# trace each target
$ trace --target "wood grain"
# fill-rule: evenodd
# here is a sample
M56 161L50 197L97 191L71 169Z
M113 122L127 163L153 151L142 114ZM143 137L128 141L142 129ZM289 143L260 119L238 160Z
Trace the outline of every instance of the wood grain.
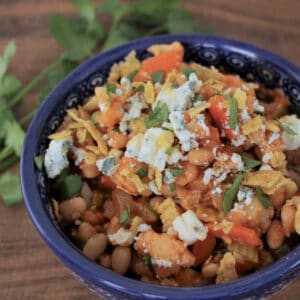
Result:
M89 300L100 299L87 289L66 270L44 243L39 236L31 222L23 204L8 208L0 204L0 299L7 300L23 299L27 300L54 299L75 300L84 299ZM300 20L299 16L300 0L276 0L271 1L253 0L226 1L218 0L186 0L183 4L196 18L200 28L214 28L219 34L250 42L271 50L300 65ZM12 38L16 40L18 47L17 54L14 58L10 70L18 76L23 83L27 83L41 70L48 65L63 51L48 34L48 26L49 16L54 13L74 14L74 10L67 0L42 1L38 0L0 0L0 51L2 51L6 43ZM271 300L300 299L300 278L281 291L270 298ZM36 102L38 90L36 88L16 109L16 115L20 116L31 109ZM17 166L13 169L17 172Z

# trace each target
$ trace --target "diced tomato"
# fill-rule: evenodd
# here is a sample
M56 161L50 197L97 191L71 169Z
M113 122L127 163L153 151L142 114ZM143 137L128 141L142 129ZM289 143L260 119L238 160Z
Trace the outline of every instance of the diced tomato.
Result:
M192 248L192 252L196 258L195 266L196 265L198 265L204 262L211 254L216 244L216 239L213 234L209 232L206 239L204 241L200 241L200 240L193 244Z

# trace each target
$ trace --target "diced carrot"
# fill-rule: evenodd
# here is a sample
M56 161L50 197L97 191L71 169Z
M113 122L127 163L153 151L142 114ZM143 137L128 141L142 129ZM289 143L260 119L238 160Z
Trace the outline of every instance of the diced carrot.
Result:
M262 242L257 233L253 230L241 225L229 222L226 222L232 225L230 229L226 228L226 233L225 233L223 228L222 223L210 223L206 225L211 233L220 238L229 238L238 242L254 247L262 247ZM227 230L228 229L228 233Z
M178 51L170 51L168 52L163 52L157 55L144 60L142 63L141 67L138 72L134 78L134 82L135 81L141 82L149 80L151 78L151 74L155 72L162 71L165 73L164 76L164 79L168 73L175 69L178 69L183 59L183 53L182 53Z
M195 266L196 266L204 262L211 254L216 244L216 239L213 234L209 232L206 239L204 241L200 241L200 240L193 244L192 248L192 252L196 258Z
M98 115L98 122L106 127L112 127L118 123L121 119L123 114L122 113L122 103L121 103L115 99L111 99L111 104L108 104L108 108L103 112L100 112Z
M210 100L211 105L209 109L209 111L214 121L220 129L224 130L225 134L229 139L233 139L236 138L236 135L231 128L229 128L228 104L228 100L224 97L220 95L214 95Z

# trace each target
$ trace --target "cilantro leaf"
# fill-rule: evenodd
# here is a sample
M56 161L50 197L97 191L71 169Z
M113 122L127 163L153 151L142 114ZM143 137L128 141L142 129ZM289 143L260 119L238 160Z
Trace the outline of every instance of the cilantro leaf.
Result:
M96 11L94 7L92 2L89 0L72 0L72 2L73 6L77 9L80 15L90 24L91 24L94 22L96 15Z
M8 121L5 121L4 126L6 131L5 142L6 146L12 148L17 156L20 156L25 135L24 131L21 127L18 122L13 120L11 121L6 120Z
M162 83L162 82L164 75L164 71L159 71L152 73L151 78L153 82Z
M160 11L164 13L168 12L169 11L178 5L181 1L179 0L167 0L163 1L159 0L145 1L139 0L141 1L135 1L137 2L131 4L131 7L130 12L133 14L141 14L139 15L148 14L155 14Z
M136 173L136 175L138 175L140 179L141 179L145 178L148 174L148 168L144 166L142 166Z
M119 0L103 0L101 4L99 5L97 9L101 12L104 13L110 13L113 17L114 20L117 21L121 19L121 17L122 17L129 12L130 12L131 8L131 3L130 5L126 4L121 4Z
M130 209L130 207L127 203L127 209L122 211L122 213L120 215L119 219L120 223L125 224L127 224L129 222L131 214Z
M259 185L258 187L257 185L256 190L256 194L258 198L264 207L267 208L273 205L273 204L269 197L265 194L264 193Z
M19 177L10 173L6 172L0 176L0 196L1 196L3 200L5 205L11 205L19 203L22 201L22 196L21 187L19 179Z
M3 78L3 77L7 70L11 57L13 57L15 53L16 49L16 45L14 41L10 41L5 48L2 56L0 59L0 82Z
M34 160L36 167L40 170L41 170L44 164L44 156L42 155L38 155L36 156L35 156Z
M145 120L145 124L147 129L152 128L150 127L155 127L161 124L168 119L168 114L169 116L168 109L168 108L166 104L162 102L159 102L155 107L154 109Z
M293 130L288 123L285 123L281 121L278 119L277 118L277 122L280 127L289 135L294 136L299 134Z
M112 28L102 48L102 50L106 50L119 45L125 43L129 41L129 38L124 35L121 30L117 27L113 28Z
M239 187L242 181L244 175L241 173L239 173L235 178L233 183L225 192L222 204L222 209L225 213L226 214L230 211L233 205L234 198L235 198L238 192Z
M176 168L170 168L168 169L170 173L174 176L178 176L184 173L184 169Z
M246 155L243 154L242 157L245 164L248 169L251 169L261 165L261 162L257 160L251 158Z
M7 97L17 92L21 85L20 81L14 76L12 75L5 75L3 79L1 85L0 92L0 96Z
M49 95L52 90L53 89L49 86L47 86L42 88L41 88L39 92L39 97L38 95L39 102L45 101L43 100Z
M196 31L196 25L193 19L191 14L188 11L180 9L172 9L167 15L166 26L169 32L172 33L181 33L192 32Z
M56 40L60 45L69 49L68 57L71 59L80 59L89 55L95 47L97 43L97 40L101 38L101 33L97 38L93 33L82 30L74 21L70 20L59 14L56 14L51 17L50 22L50 33Z

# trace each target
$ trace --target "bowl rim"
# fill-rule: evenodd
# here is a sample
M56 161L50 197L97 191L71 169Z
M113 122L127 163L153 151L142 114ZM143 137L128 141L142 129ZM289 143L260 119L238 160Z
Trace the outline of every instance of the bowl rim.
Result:
M66 265L85 280L101 286L111 291L117 291L129 296L150 298L195 299L195 297L205 299L214 299L245 295L250 292L278 284L280 278L285 279L300 270L300 245L287 255L269 266L251 274L230 282L217 285L211 285L200 287L167 287L149 284L122 276L100 266L83 255L62 233L51 217L48 210L43 204L39 194L37 181L33 183L32 179L36 177L33 159L36 154L38 143L36 137L41 135L45 119L44 115L50 116L49 112L54 109L67 93L82 80L97 70L97 65L111 60L115 57L123 56L134 48L143 49L151 44L160 43L169 43L176 40L183 42L198 42L202 44L224 49L224 48L244 53L249 56L254 56L275 64L298 83L300 82L300 68L282 57L260 47L236 40L215 35L189 34L174 34L170 35L162 35L135 40L96 55L80 65L63 80L57 86L42 103L29 126L22 150L20 170L22 190L26 206L33 223L46 243Z

